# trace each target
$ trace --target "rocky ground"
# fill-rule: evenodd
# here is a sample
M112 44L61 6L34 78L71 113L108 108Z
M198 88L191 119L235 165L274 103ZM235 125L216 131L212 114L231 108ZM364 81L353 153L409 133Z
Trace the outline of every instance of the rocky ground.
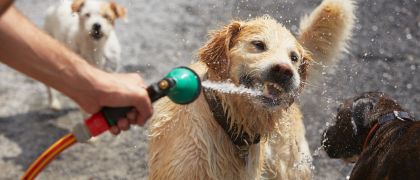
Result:
M331 121L339 102L343 99L365 91L384 91L391 95L417 116L420 103L420 78L419 74L420 62L420 16L419 12L420 0L359 0L357 12L358 22L350 48L350 52L336 66L326 68L324 78L309 85L300 100L305 117L307 137L314 155L315 179L343 179L351 169L340 161L327 158L324 152L317 150L320 145L320 136L327 123ZM289 0L276 1L272 0L210 0L206 1L172 0L149 1L145 0L119 0L128 10L128 23L117 22L117 30L123 49L122 71L142 73L149 83L160 78L174 66L186 65L195 60L195 52L205 42L207 32L224 24L233 18L245 19L265 14L270 14L296 33L300 17L315 7L321 1ZM0 170L0 179L17 179L37 156L57 139L68 132L71 127L82 119L76 105L64 96L65 109L59 112L52 112L46 108L47 98L45 88L42 84L27 78L5 66L0 64ZM65 152L57 159L41 174L39 179L147 179L147 132L145 128L135 128L115 138L108 134L98 138L93 144L77 145ZM51 0L21 0L16 3L17 7L40 27L43 23L44 13L47 7L57 1Z

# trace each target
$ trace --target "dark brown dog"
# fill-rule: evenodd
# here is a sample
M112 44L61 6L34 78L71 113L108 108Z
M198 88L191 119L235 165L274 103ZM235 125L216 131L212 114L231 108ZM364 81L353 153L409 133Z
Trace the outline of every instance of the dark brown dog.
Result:
M365 180L370 179L384 179L395 180L420 179L420 122L415 122L405 110L395 101L383 93L369 92L371 93L365 93L358 97L348 99L339 107L335 125L328 128L325 132L322 139L324 149L331 158L337 158L356 163L349 179L361 179Z

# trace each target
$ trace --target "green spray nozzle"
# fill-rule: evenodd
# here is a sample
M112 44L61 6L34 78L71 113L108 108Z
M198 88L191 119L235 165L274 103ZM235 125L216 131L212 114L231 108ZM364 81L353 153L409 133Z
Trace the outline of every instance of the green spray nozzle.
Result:
M178 67L169 72L165 77L166 78L171 79L175 82L173 87L169 89L167 96L175 103L180 104L187 104L193 102L199 95L201 91L201 82L199 77L192 69L185 67Z
M198 75L191 69L187 67L178 67L173 69L161 80L156 83L151 84L147 89L148 94L152 103L159 99L165 96L169 96L170 100L177 104L188 104L192 102L197 99L201 91L201 81ZM118 119L125 116L133 107L122 107L118 108L104 107L101 111L110 126L115 125Z
M148 93L151 100L153 102L164 96L168 96L174 103L179 104L187 104L193 102L197 98L200 93L201 89L201 83L200 79L196 73L191 69L187 67L178 67L170 71L163 79L158 82L151 85L147 88Z

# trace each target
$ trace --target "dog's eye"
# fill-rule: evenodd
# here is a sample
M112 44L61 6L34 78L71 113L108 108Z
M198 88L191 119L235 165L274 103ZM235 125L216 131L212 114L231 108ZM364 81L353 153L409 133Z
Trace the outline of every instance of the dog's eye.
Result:
M85 17L89 18L90 17L90 13L86 13L85 16Z
M294 52L294 51L290 53L290 58L292 62L296 62L300 59L299 58L296 52Z
M103 17L108 20L111 20L110 16L106 15L103 16Z
M254 45L255 48L260 51L264 51L266 50L266 46L264 42L257 40L253 41L252 40L251 44Z

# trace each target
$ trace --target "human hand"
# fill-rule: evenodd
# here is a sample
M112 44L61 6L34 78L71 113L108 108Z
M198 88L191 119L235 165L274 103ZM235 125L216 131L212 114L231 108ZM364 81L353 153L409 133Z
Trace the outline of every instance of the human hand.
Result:
M81 88L79 95L73 98L79 105L84 110L89 113L97 113L104 107L135 107L125 117L118 120L117 125L110 128L110 132L115 135L119 134L121 130L127 130L134 124L142 126L148 118L150 118L153 112L151 103L143 80L139 75L134 73L126 74L112 74L100 71L95 75L93 76L90 84L92 87Z

